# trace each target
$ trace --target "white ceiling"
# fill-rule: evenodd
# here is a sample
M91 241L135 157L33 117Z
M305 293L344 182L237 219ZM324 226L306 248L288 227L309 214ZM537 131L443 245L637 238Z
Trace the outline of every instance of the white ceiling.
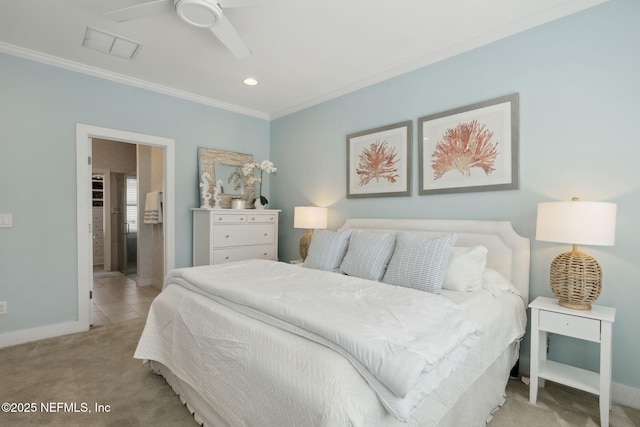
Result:
M118 23L101 15L106 12L144 2L144 0L0 0L0 51L11 54L146 88L265 119L276 118L349 92L432 63L600 3L605 0L265 0L252 7L225 9L224 14L229 19L253 53L248 59L238 60L207 30L186 25L172 12L133 21ZM132 61L83 47L82 43L87 25L141 43L142 48ZM258 79L260 84L251 88L241 82L249 75Z

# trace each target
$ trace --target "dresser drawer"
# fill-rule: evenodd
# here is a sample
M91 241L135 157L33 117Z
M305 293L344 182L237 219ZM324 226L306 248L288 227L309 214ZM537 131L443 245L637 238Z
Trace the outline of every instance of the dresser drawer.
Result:
M94 242L93 252L93 256L103 256L104 254L104 246L101 241L100 243L96 242L95 244Z
M600 342L600 322L599 320L541 310L539 314L539 329L544 331L596 342Z
M212 218L214 223L247 223L247 216L243 214L214 214Z
M265 259L276 260L275 248L274 245L256 245L258 246L253 246L229 248L217 249L214 250L213 259L214 264L218 264L249 259Z
M250 223L275 223L276 221L277 216L274 214L248 214L247 217L247 221Z
M214 242L212 247L217 248L249 245L270 244L274 243L276 238L275 233L275 226L268 224L252 224L247 226L231 225L219 225L214 228L213 233Z

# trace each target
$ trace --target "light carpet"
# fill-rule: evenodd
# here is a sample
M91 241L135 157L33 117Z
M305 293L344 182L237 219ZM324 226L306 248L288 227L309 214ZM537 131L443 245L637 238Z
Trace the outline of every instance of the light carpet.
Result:
M165 381L132 357L144 323L143 318L97 327L86 332L0 349L0 403L9 402L17 412L0 412L0 426L119 426L198 426L193 417ZM599 426L598 401L596 396L551 383L539 391L538 405L528 404L528 387L517 380L509 380L506 404L495 413L488 427ZM610 425L614 427L640 426L640 411L613 404Z

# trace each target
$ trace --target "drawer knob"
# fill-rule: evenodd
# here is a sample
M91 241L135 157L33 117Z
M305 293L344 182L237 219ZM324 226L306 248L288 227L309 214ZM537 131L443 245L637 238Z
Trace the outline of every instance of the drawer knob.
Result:
M218 217L218 221L222 221L222 217Z
M225 259L228 260L229 258L229 256L225 256Z
M255 217L251 217L251 220L254 221L257 219Z
M243 221L244 219L244 217L240 217L240 221Z
M262 255L266 256L267 254L267 252L266 252Z
M225 237L228 238L231 236L228 234L226 234Z
M265 238L267 235L268 237L268 233L264 233Z

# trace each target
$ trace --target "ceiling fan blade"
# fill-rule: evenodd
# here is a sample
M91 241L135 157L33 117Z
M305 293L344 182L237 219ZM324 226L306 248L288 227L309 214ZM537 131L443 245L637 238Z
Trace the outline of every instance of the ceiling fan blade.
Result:
M249 49L235 29L228 19L223 14L218 22L210 29L214 34L231 52L237 59L243 59L253 55Z
M174 4L174 0L156 0L129 7L106 13L103 15L118 22L123 22L147 17L164 13L175 10Z

